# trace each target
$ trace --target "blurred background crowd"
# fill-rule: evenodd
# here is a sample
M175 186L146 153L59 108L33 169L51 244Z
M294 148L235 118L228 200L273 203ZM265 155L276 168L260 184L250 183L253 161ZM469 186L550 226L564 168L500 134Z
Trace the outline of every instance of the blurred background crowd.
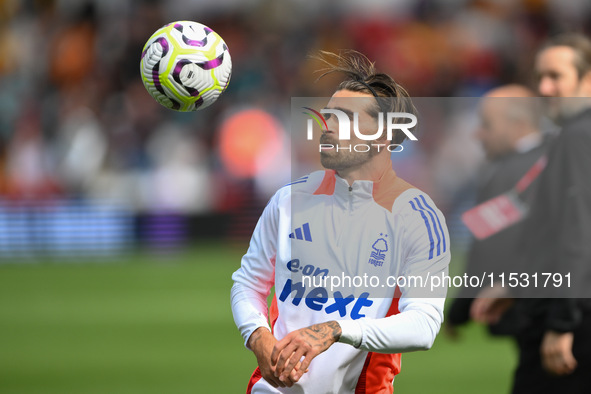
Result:
M532 84L533 55L548 35L568 30L591 32L591 3L585 0L411 0L396 1L210 0L0 0L0 237L0 257L29 256L39 253L110 252L137 242L160 246L175 246L200 237L247 239L262 207L275 189L304 174L290 156L290 101L292 97L330 96L334 87L330 79L315 82L317 65L308 56L322 50L356 49L375 61L378 69L395 77L415 97L479 97L490 88L507 83ZM210 26L225 39L233 59L233 75L228 89L213 106L195 113L177 113L159 106L146 92L138 72L142 46L155 30L172 20L195 20ZM461 235L462 230L453 226L453 216L470 193L470 181L484 156L470 136L470 128L450 128L432 132L418 145L409 150L423 161L402 173L433 194L439 206L451 216L450 230Z

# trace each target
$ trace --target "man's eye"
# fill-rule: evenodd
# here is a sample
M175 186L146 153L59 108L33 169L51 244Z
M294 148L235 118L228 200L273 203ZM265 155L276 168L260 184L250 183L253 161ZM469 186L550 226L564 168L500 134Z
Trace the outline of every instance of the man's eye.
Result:
M557 72L548 72L545 76L551 79L552 80L556 80L560 79L560 74Z
M323 114L324 119L327 121L331 118L332 114L330 113L325 113L327 114Z

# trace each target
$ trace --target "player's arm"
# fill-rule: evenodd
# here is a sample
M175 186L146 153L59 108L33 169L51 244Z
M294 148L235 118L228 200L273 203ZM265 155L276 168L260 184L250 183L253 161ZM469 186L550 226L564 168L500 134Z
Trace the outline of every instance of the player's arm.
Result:
M241 260L241 267L231 276L234 282L231 292L231 304L233 316L236 324L244 339L246 347L254 352L263 378L274 387L282 387L293 385L293 381L289 375L283 383L274 374L275 370L271 363L270 358L273 347L277 341L271 332L268 321L267 298L274 281L274 264L277 248L277 237L279 216L277 203L279 197L277 193L270 201L261 216L253 233L248 250Z
M275 196L268 204L260 218L253 233L247 253L242 258L240 268L232 274L232 278L234 282L231 291L231 304L234 320L244 339L244 343L248 348L248 341L253 332L262 326L270 331L268 320L267 298L274 281L274 261L276 253L277 211L277 205Z
M363 350L384 353L396 353L420 350L426 350L430 348L440 328L443 317L443 298L422 298L418 299L402 298L399 305L401 314L379 319L366 319L333 321L317 324L291 332L274 346L270 361L276 366L276 374L283 382L291 373L291 379L297 381L316 356L325 351L336 342L346 343ZM300 371L293 374L292 368L303 358Z
M231 290L231 306L234 320L245 342L246 347L255 354L263 378L275 387L285 385L274 377L274 371L270 364L270 354L276 340L271 333L268 321L267 299L274 280L274 260L276 253L276 238L278 218L276 195L270 200L261 216L253 233L247 253L243 256L240 267L232 276L234 283Z
M396 353L430 349L441 325L443 310L443 299L424 299L418 300L406 299L400 303L402 310L398 315L377 319L369 319L330 321L314 325L291 332L275 345L271 357L271 361L276 367L275 375L284 381L289 377L295 381L299 380L314 358L326 350L336 342L346 343L363 350L384 353ZM302 359L300 369L294 374L292 369Z
M450 246L449 237L444 217L431 200L425 195L419 195L399 206L399 218L404 221L404 236L402 245L404 249L405 259L402 273L409 283L415 282L413 287L400 288L401 294L398 305L400 313L388 317L377 319L363 318L363 319L339 322L343 330L339 341L347 343L364 350L383 353L397 353L429 349L432 345L443 321L443 310L447 288L443 280L433 281L433 278L439 278L448 274L448 267L450 259Z
M441 327L443 319L443 311L445 298L439 294L429 298L427 293L419 293L412 296L403 290L398 306L400 313L388 317L375 319L367 318L355 320L347 320L339 321L342 330L339 342L346 343L363 350L381 353L399 353L430 349ZM446 266L449 262L449 256L440 259L439 263ZM437 274L436 270L433 275Z
M413 287L400 288L401 294L398 305L400 313L388 317L377 319L363 318L363 319L339 322L342 329L340 342L347 343L364 350L383 353L396 353L430 349L443 322L443 311L446 293L446 281L440 279L448 274L448 267L450 260L449 237L444 217L428 197L420 195L405 203L399 210L399 218L404 221L404 236L403 243L405 258L402 275L407 278L408 283L415 282Z

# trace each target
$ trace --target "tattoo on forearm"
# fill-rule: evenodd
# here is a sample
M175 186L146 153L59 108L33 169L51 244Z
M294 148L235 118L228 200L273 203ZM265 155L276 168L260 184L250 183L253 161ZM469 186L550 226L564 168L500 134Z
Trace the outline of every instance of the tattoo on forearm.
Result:
M256 329L251 335L249 339L248 344L251 349L254 349L259 340L261 339L262 335L261 329Z
M330 321L325 323L315 324L303 330L302 334L309 339L315 341L319 342L324 347L329 346L332 342L336 342L340 337L341 333L341 329L339 324L335 321ZM312 345L311 341L307 342Z

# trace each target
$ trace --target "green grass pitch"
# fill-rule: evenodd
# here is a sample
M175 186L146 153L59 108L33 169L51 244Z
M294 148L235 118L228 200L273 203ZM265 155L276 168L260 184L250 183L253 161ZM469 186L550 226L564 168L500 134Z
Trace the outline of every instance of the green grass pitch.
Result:
M241 338L233 322L230 309L231 274L237 267L245 247L228 247L222 244L196 246L187 252L167 255L146 251L113 261L85 261L71 258L67 263L53 261L34 264L0 264L0 393L30 394L179 393L243 393L250 375L256 364L254 357L243 346ZM453 343L441 333L431 351L403 355L403 368L395 383L395 393L501 393L508 392L515 356L510 340L491 340L480 327L472 326L462 331L463 339Z

